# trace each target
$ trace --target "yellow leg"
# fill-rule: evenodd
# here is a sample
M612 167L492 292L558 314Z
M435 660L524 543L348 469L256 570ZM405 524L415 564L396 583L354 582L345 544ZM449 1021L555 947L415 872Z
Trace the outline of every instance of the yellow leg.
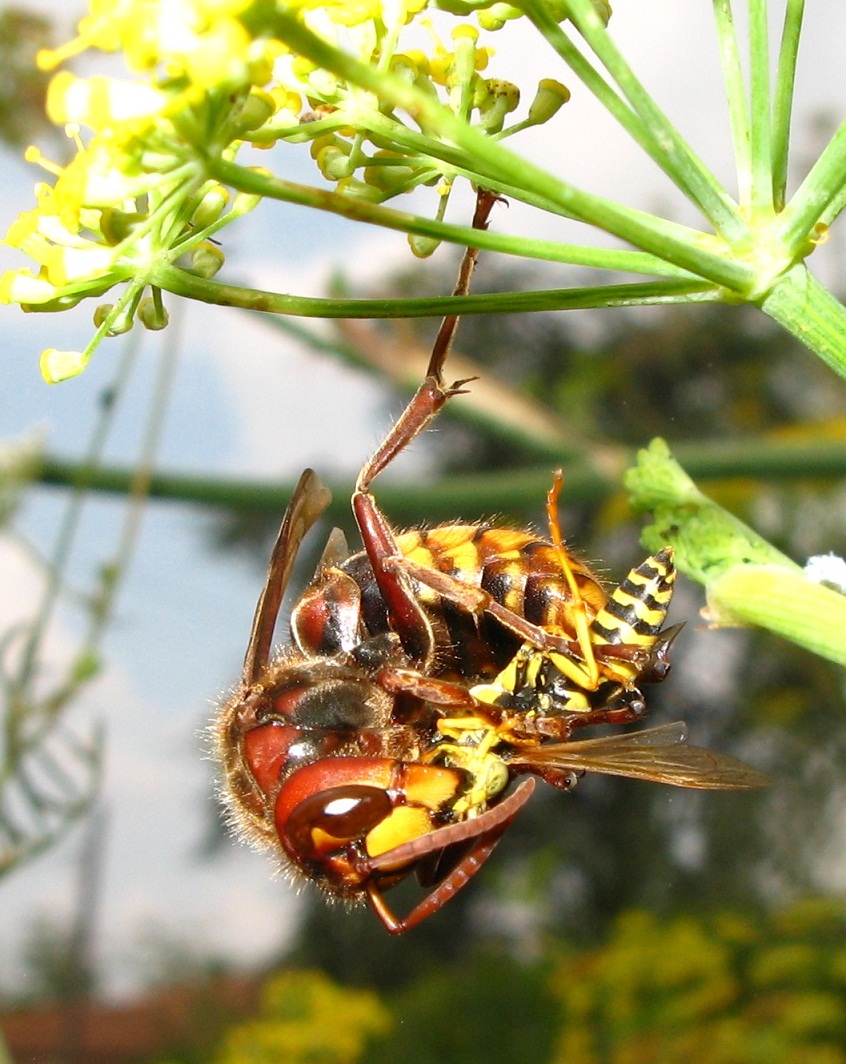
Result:
M454 767L464 769L472 778L472 783L464 795L452 805L451 812L460 817L473 817L484 811L489 800L504 789L508 782L508 771L503 760L491 751L502 741L496 729L480 719L469 717L450 720L439 720L438 725L439 731L458 742L439 742L429 753L425 760L429 762L444 760Z
M573 617L576 639L585 663L589 689L596 689L599 681L599 668L595 657L589 629L589 622L583 599L580 592L563 542L558 509L558 501L563 483L563 471L559 469L554 472L553 484L547 495L546 509L552 544L556 551L562 571L571 592Z

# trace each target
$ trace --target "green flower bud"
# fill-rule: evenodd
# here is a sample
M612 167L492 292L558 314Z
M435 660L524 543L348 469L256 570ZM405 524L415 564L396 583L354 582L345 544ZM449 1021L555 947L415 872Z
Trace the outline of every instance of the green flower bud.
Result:
M537 93L530 107L526 125L538 125L544 123L555 115L564 103L568 102L571 94L568 88L554 79L544 79L539 82Z
M330 181L338 181L350 176L355 168L349 157L349 151L344 151L340 145L332 143L326 146L319 151L316 157L318 167L325 178Z
M168 312L160 302L149 296L140 301L137 310L137 318L145 328L151 331L158 331L163 329L168 325L169 319Z
M99 329L104 324L109 314L113 311L114 304L110 303L101 304L96 307L93 314L93 320L95 327Z
M219 246L209 241L204 241L192 250L190 256L190 271L195 274L205 279L210 279L215 276L222 266L225 260L224 253Z
M125 312L116 315L113 320L109 320L115 312L115 304L105 303L97 306L93 315L94 324L98 329L102 327L108 322L107 335L112 336L121 335L129 331L132 326L132 315Z
M437 249L442 242L437 238L424 236L417 234L408 234L408 242L410 249L415 256L422 259L430 257Z
M339 181L336 187L336 191L345 195L373 202L377 201L381 198L381 194L379 190L352 176Z
M378 151L374 156L373 161L364 170L364 179L367 184L382 191L390 192L406 184L415 174L415 168L407 165L384 165L384 161L393 159L405 161L405 157L394 151Z
M524 12L508 3L496 3L478 13L478 21L483 30L494 31L501 29L506 21L521 17Z
M276 111L276 104L272 96L263 90L259 89L253 89L245 101L238 119L238 126L243 131L252 131L257 129L268 121Z
M229 200L229 192L221 185L215 182L203 195L192 216L192 222L198 228L203 229L217 221L223 212Z

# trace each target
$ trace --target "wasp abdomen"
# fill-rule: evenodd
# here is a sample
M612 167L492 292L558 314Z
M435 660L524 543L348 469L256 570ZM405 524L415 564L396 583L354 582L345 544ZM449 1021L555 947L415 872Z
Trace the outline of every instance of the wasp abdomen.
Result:
M598 612L591 625L591 637L597 643L651 646L662 628L672 595L676 575L671 548L665 548L632 570L619 586L612 592L604 607Z
M447 525L398 536L398 545L405 556L417 563L448 574L464 583L482 588L504 607L542 627L572 632L573 598L555 547L525 530L505 529L486 524L471 525ZM581 599L591 617L605 605L606 592L585 564L571 557L570 563ZM421 601L439 602L439 596L425 588L420 591Z

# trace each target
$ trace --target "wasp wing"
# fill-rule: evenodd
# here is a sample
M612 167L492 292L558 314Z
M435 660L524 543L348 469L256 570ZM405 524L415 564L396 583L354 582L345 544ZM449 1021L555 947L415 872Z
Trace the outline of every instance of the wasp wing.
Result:
M686 743L687 729L682 721L632 733L540 746L530 751L526 750L510 759L509 764L540 768L547 766L635 778L685 787L704 789L748 789L770 785L771 781L763 774L731 756Z
M304 537L326 509L331 501L331 494L313 470L306 469L301 476L286 510L272 553L266 582L257 605L243 670L244 684L254 684L260 677L267 664L277 618L299 548Z

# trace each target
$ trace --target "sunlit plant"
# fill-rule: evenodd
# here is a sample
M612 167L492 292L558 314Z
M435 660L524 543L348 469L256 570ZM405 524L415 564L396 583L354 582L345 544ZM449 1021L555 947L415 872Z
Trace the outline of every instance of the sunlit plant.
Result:
M77 154L63 167L29 151L54 178L36 186L36 206L13 223L5 240L32 258L38 269L9 271L0 280L0 299L34 310L58 310L94 298L96 331L82 352L50 348L41 355L42 372L53 383L81 372L104 337L127 331L136 319L151 329L167 324L166 294L281 314L331 317L432 316L451 310L449 298L381 300L314 299L246 288L218 280L224 257L220 233L263 199L294 203L405 232L416 255L427 255L442 240L597 271L596 283L576 288L461 297L463 314L691 302L753 303L846 377L846 310L809 271L806 261L846 204L846 123L840 126L792 193L788 189L792 95L805 0L784 0L780 41L769 38L770 3L748 0L748 33L740 39L729 0L714 0L714 14L731 126L738 191L729 193L649 95L618 47L605 0L523 0L515 4L465 0L319 3L243 0L93 0L74 41L41 57L43 67L57 68L48 99L49 116L72 136ZM578 189L563 174L519 155L519 131L550 120L570 95L562 80L586 86L696 209L700 229ZM817 608L820 588L787 563L750 571L750 560L734 549L738 530L718 540L715 564L696 565L695 535L673 535L682 568L707 583L715 620L768 622L790 609L819 633L801 641L842 662L846 653L830 612ZM625 244L621 250L473 230L445 218L450 191L462 180L555 216L580 221ZM509 30L518 19L531 25L548 45L549 68L539 82L522 88L509 80ZM302 185L285 176L286 151L275 152L257 167L246 149L308 144L315 163L315 183ZM122 54L129 76L76 76L63 65L84 51ZM423 186L431 188L428 215L402 210L400 195ZM685 488L679 479L671 530L686 525ZM637 276L630 283L610 284L607 271ZM842 607L842 592L825 587L827 604ZM548 159L566 159L569 153L549 148Z

